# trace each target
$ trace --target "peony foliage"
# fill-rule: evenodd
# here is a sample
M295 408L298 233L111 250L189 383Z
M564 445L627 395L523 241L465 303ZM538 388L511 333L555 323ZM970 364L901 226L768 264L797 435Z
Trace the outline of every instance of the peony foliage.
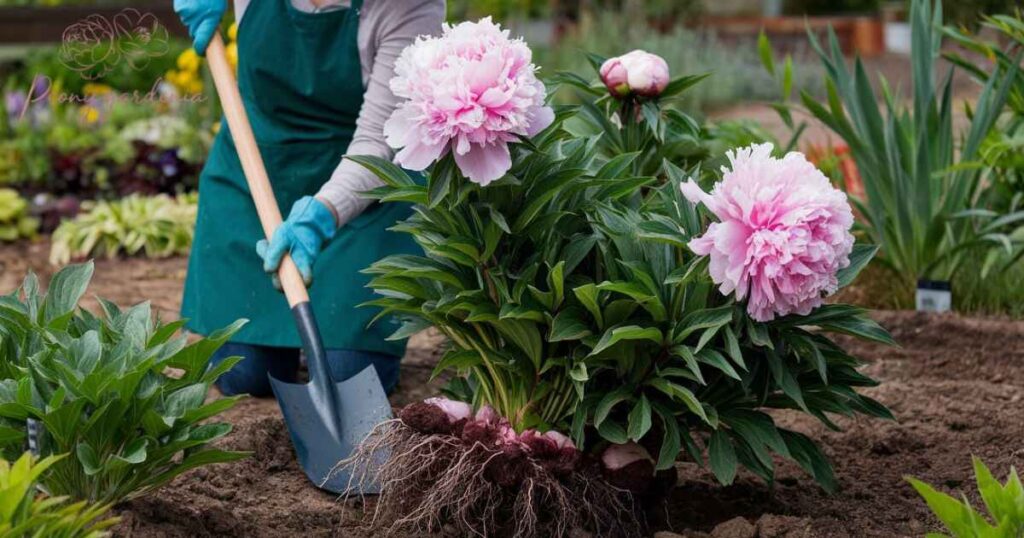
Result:
M420 185L394 164L373 157L352 157L379 175L386 185L371 193L376 200L414 202L415 214L392 229L413 235L424 254L387 257L366 270L380 297L371 304L407 318L396 339L433 325L451 341L436 371L457 374L448 393L477 407L490 405L517 430L565 431L583 451L636 440L656 456L658 469L670 468L681 452L701 463L706 447L711 468L723 483L730 483L741 465L770 481L773 474L772 453L795 460L827 488L835 487L831 468L813 441L803 434L778 427L765 409L796 409L813 415L834 429L833 414L891 417L886 407L856 391L876 383L856 370L860 363L826 336L831 331L891 344L890 336L859 308L842 305L820 305L805 316L788 314L766 322L754 320L741 299L719 293L710 278L708 258L696 255L687 245L707 230L705 215L682 195L683 171L667 163L668 181L628 174L636 152L607 159L598 156L599 138L578 139L563 127L579 110L563 106L553 125L536 137L510 146L513 163L508 174L485 188L463 177L450 154L429 168L426 185ZM837 287L850 283L876 249L857 245L844 268L834 275ZM634 197L641 187L650 191L638 204Z
M620 99L607 96L557 108L552 124L532 138L520 135L509 146L511 163L506 174L487 184L474 180L450 151L427 168L426 184L419 184L395 164L375 157L349 157L376 173L385 185L368 194L377 200L414 203L414 214L391 230L413 236L424 253L386 257L366 270L379 297L369 304L408 320L393 336L400 339L431 325L448 337L449 344L435 371L455 374L447 394L481 411L490 407L517 435L527 431L567 433L576 448L594 453L622 444L623 452L655 455L656 469L669 469L681 454L709 466L723 484L732 482L740 465L771 481L774 454L794 460L829 490L836 485L830 466L813 441L804 434L778 427L767 410L792 409L811 414L833 429L832 415L892 417L883 405L857 391L876 383L856 370L861 363L829 338L831 332L892 344L889 334L857 307L821 303L825 296L850 283L876 252L875 247L851 244L852 213L843 195L796 153L776 160L768 147L737 149L723 183L707 194L671 158L669 122L657 95ZM667 83L663 96L674 96L697 79L684 76ZM588 93L595 88L578 77L560 73L560 79ZM753 257L726 241L753 238ZM606 126L589 136L579 136L580 124ZM729 248L725 263L710 247ZM686 160L687 168L698 172L702 163ZM721 276L736 278L727 286Z

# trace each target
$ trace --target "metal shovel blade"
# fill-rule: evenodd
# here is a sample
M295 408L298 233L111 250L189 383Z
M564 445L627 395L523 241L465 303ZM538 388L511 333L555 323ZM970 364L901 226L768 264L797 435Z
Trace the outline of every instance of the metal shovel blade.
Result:
M346 381L330 384L336 398L336 413L325 412L324 401L315 384L293 384L271 378L271 383L289 431L299 463L310 481L322 489L335 493L379 494L379 484L350 484L350 478L356 470L349 467L342 469L336 468L339 461L349 457L376 425L391 418L391 408L375 370L371 365ZM333 423L335 413L339 423Z
M380 492L377 483L365 484L349 480L354 473L359 473L364 469L338 468L339 462L350 457L359 445L378 424L391 418L391 407L374 366L369 366L345 381L335 383L329 375L322 343L310 305L306 302L294 306L293 310L306 355L311 381L305 384L290 383L270 378L271 384L290 434L299 464L312 482L320 488L335 493L374 494ZM375 454L374 460L366 463L371 466L379 466L388 454Z

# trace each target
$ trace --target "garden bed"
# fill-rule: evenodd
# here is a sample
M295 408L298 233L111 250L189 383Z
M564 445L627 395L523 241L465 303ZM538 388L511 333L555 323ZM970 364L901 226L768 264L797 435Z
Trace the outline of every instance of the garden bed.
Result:
M870 362L868 373L883 384L867 392L891 408L900 422L839 420L845 432L830 432L811 419L783 413L777 414L780 424L818 437L835 467L841 490L831 498L791 462L778 461L774 488L743 472L732 486L720 487L711 474L688 462L677 465L681 478L664 520L655 527L688 536L741 537L767 536L858 537L921 536L937 524L903 476L912 475L947 490L972 490L969 453L988 462L997 476L1003 476L1010 465L1024 466L1024 322L944 316L929 316L906 312L884 312L875 316L903 347L891 349L850 340L842 342ZM156 494L130 503L118 511L123 520L115 535L139 537L228 536L364 536L354 528L357 512L310 486L294 460L287 432L273 400L248 400L224 416L236 428L221 444L228 448L254 451L252 457L237 463L197 470L180 478ZM185 266L183 258L159 261L129 260L97 263L97 278L89 292L125 303L150 298L165 317L176 313ZM440 382L426 383L436 357L437 339L422 335L414 338L403 366L402 382L391 403L398 406L435 394ZM28 267L46 276L48 244L20 244L0 251L0 292L7 292Z

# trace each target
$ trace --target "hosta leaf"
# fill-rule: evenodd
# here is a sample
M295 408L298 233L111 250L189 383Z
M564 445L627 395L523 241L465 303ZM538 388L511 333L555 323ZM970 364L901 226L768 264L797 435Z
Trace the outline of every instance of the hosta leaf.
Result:
M147 456L147 452L148 440L144 438L140 438L133 441L122 450L121 454L115 456L115 460L127 464L138 464L144 462Z
M88 477L99 473L102 469L102 465L96 452L89 444L84 442L78 444L76 448L76 455L79 462L82 466L83 471Z
M49 323L55 319L67 314L76 308L79 300L84 295L92 276L94 267L91 261L87 263L69 265L56 273L52 278L42 307L45 314L45 323Z

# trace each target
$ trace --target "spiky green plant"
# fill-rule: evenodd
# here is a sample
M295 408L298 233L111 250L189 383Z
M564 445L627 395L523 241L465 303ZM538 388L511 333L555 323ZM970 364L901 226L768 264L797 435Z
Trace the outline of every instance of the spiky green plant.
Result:
M827 99L823 104L806 92L800 92L804 108L844 139L863 179L865 199L852 199L860 213L857 226L869 242L882 246L878 260L910 291L918 279L951 280L970 256L976 256L979 249L1001 249L1010 256L1022 244L1013 233L1024 219L1024 211L1002 214L980 205L991 182L979 160L979 151L1003 111L1018 76L1018 69L996 70L985 85L969 115L967 132L959 133L954 125L953 69L939 79L936 70L941 44L941 4L932 5L930 0L913 0L910 13L912 32L911 70L913 85L910 107L904 105L901 96L882 81L881 95L877 95L863 64L858 58L850 69L846 64L836 34L830 30L826 46L810 33L811 44L825 66ZM770 50L762 54L770 59Z
M978 489L988 514L979 513L963 495L959 500L934 488L926 483L911 477L906 478L924 499L935 515L951 534L928 533L927 538L1021 538L1024 534L1024 488L1015 469L1011 467L1009 475L1005 484L1000 484L981 460L975 456L972 460Z
M101 519L108 509L109 505L91 505L84 501L70 503L66 497L51 497L37 492L37 486L41 476L64 457L63 455L51 456L37 460L27 451L12 463L0 458L0 536L16 538L101 538L109 534L103 530L117 524L118 518Z

